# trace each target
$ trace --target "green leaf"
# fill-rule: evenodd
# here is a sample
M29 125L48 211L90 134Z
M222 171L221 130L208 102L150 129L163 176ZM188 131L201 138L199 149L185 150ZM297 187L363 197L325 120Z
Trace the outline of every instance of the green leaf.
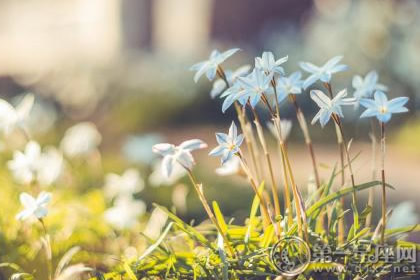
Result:
M321 199L308 208L306 212L307 217L311 218L319 212L317 211L326 205L340 198L352 193L356 188L355 192L363 190L368 189L375 186L382 185L382 181L372 181L363 184L357 185L353 188L354 187L350 187L344 188ZM293 227L289 230L288 234L291 235L295 233L297 229L297 225L293 225ZM394 189L396 189L394 187L388 184L385 185L389 188Z
M256 214L258 210L260 204L260 200L258 195L255 195L252 204L249 219L249 223L247 229L247 230L244 241L247 245L248 244L251 234L252 230L252 226L255 224L255 220ZM260 185L258 189L258 192L261 196L264 190L265 186L264 180Z
M131 280L138 280L136 276L127 262L124 262L123 267L126 273L130 279Z
M175 222L175 223L179 228L180 229L186 233L192 238L199 242L203 245L209 248L214 248L206 237L197 231L196 229L182 221L182 220L175 215L166 208L162 206L155 204L154 205L159 208L166 213L171 220Z
M16 271L22 271L22 270L19 265L18 265L14 263L4 262L5 263L0 263L0 268L10 268Z
M348 187L340 190L334 193L330 194L322 199L321 199L308 208L307 212L307 216L312 216L315 212L317 210L323 207L331 202L336 200L342 197L352 193L353 191L353 187ZM383 184L379 181L372 181L370 182L358 185L357 184L354 188L357 189L354 191L359 191L367 189L376 186ZM395 188L388 184L387 185L388 188L394 189Z
M156 242L146 249L144 253L139 257L137 261L139 262L153 252L160 244L164 239L169 232L173 224L173 222L172 222L168 224L168 225L160 236L157 240Z
M217 202L215 201L212 202L214 212L216 217L216 219L221 229L223 234L226 234L228 230L227 224L226 223L224 219L224 217L221 211Z

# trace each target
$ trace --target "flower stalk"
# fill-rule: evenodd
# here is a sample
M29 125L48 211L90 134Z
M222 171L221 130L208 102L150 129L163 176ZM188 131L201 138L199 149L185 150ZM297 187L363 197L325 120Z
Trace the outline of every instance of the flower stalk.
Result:
M381 240L381 244L385 244L385 234L387 218L386 216L387 206L386 190L385 171L385 152L386 154L385 148L386 150L385 143L385 124L384 122L380 122L381 130L381 168L382 190L382 223Z
M226 234L221 228L211 209L205 196L203 192L202 186L203 185L198 183L195 177L190 169L186 168L189 177L195 189L199 199L203 206L209 218L215 226L218 232L219 232L223 239L228 249L230 254L232 257L236 257L236 256L235 252L230 244L229 240L226 235Z

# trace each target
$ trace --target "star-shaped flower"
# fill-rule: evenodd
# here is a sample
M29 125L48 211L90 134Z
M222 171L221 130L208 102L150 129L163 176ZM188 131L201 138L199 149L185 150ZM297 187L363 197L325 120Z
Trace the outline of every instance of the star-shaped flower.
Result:
M170 176L176 163L181 164L185 169L190 170L195 163L194 159L191 153L191 151L198 149L206 148L207 144L201 140L197 139L194 139L185 141L178 146L172 144L166 143L162 143L154 145L152 151L159 154L163 156L162 165L163 173L166 177Z
M249 100L251 106L254 107L258 104L263 94L269 95L273 93L273 90L271 86L272 74L266 76L262 70L254 69L251 74L245 77L238 77L238 85L244 90L243 95L245 97Z
M45 217L48 213L47 205L50 201L52 197L51 193L46 192L42 192L35 198L29 194L25 192L20 194L20 203L24 206L24 210L23 210L16 215L16 220L25 220L31 217L36 217L37 219L41 219Z
M67 129L61 142L60 146L66 156L71 157L79 157L88 156L98 149L97 148L102 141L102 137L100 133L97 129L96 125L90 122L81 122Z
M255 68L262 71L267 75L274 75L275 73L279 74L284 75L284 70L281 66L279 66L288 61L288 56L283 57L277 60L275 60L275 58L272 52L263 52L262 57L256 57L255 60Z
M343 117L341 106L346 105L351 105L355 102L353 98L345 98L347 94L347 90L343 88L332 100L321 91L319 90L311 90L310 94L311 98L315 101L320 108L319 112L315 116L312 121L312 124L316 123L319 120L322 127L324 127L328 122L333 114Z
M228 58L241 49L238 48L234 48L221 53L217 50L213 50L208 60L204 61L201 62L194 65L189 69L192 71L196 71L196 74L194 76L194 81L197 82L202 75L206 74L207 78L211 81L215 78L217 71L218 66L222 63Z
M374 100L370 99L361 99L360 102L361 105L367 109L361 114L360 118L369 117L376 117L380 121L384 123L388 122L391 118L392 114L401 113L407 112L408 110L404 105L408 102L409 98L407 97L399 97L389 100L388 99L385 93L380 91L376 91L374 95Z
M238 81L236 81L235 84L222 93L221 98L225 98L223 103L222 106L222 112L225 113L225 112L234 102L238 101L242 106L246 105L249 99L249 96L246 91L242 87Z
M129 168L121 175L116 174L114 173L110 173L106 175L106 181L104 189L105 195L109 198L113 198L119 196L132 195L143 190L144 186L144 182L137 170L133 168Z
M31 94L27 94L19 104L15 108L10 104L6 101L0 98L0 131L6 134L6 135L13 131L17 126L21 126L28 117L34 103L34 96Z
M358 101L363 98L368 98L372 96L375 91L387 91L387 87L385 85L378 83L378 75L376 71L370 71L363 79L362 77L358 75L354 76L353 80L352 81L352 85L355 90L354 94L353 95L356 99ZM358 102L355 104L358 105Z
M16 150L13 155L13 159L7 163L9 169L12 171L13 175L18 182L24 184L28 184L32 182L36 178L37 172L40 166L41 154L41 150L40 146L37 142L33 141L29 141L26 145L23 152Z
M290 76L286 77L280 77L276 82L276 86L278 101L279 103L283 101L289 94L300 94L302 91L302 87L301 72L298 71L293 73Z
M55 147L47 147L44 152L41 152L41 147L36 141L29 141L26 145L24 151L15 151L13 155L13 159L7 163L8 167L17 181L22 184L28 184L35 181L42 186L52 185L61 175L63 168L63 156Z
M250 67L250 65L245 65L241 67L234 71L229 70L225 70L225 72L226 78L230 86L234 85L238 77L243 76L249 73ZM223 79L217 79L213 84L212 90L211 90L210 94L211 98L214 98L219 95L228 87Z
M230 127L228 134L222 133L216 133L216 139L219 145L215 148L208 154L211 156L221 156L221 161L222 165L232 158L233 155L239 152L240 148L244 138L242 134L238 135L237 128L233 121Z
M336 56L327 61L324 65L320 67L308 62L301 62L300 67L305 71L312 74L305 80L303 84L303 88L305 89L307 88L318 80L321 80L322 82L329 83L331 79L332 75L338 72L346 71L348 68L348 66L343 64L338 64L344 56Z
M146 204L140 200L136 200L131 197L127 196L120 196L115 202L114 207L110 208L105 211L104 216L105 220L116 228L121 230L125 229L129 229L136 225L138 218L146 212Z

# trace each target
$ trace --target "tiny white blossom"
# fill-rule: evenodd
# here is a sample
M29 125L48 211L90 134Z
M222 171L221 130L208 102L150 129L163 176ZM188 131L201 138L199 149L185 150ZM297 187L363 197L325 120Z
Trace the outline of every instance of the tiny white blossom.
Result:
M20 201L24 208L24 209L16 215L16 220L25 220L32 217L36 217L37 219L41 219L45 217L48 213L47 205L50 201L52 196L51 193L46 192L42 192L35 198L29 194L25 192L20 194Z
M164 171L162 167L162 160L158 160L153 166L153 171L149 176L148 180L151 185L155 187L158 187L163 185L168 186L170 186L174 184L187 174L187 171L181 165L176 162L173 165L172 171L169 177L164 174Z
M291 120L282 120L280 121L280 125L281 137L282 137L285 142L290 134L292 128L292 124L293 124ZM277 139L278 139L278 132L276 127L274 123L272 122L267 122L267 126L272 135Z
M352 85L355 90L354 94L353 95L357 101L361 101L359 100L363 98L368 98L372 96L375 91L387 91L387 87L385 85L378 83L378 75L376 71L370 71L363 79L361 76L357 75L354 76L352 81ZM358 102L355 104L358 105Z
M311 63L307 62L301 62L300 67L305 71L312 74L305 80L303 84L303 88L306 89L318 80L321 80L322 82L329 83L331 79L332 75L338 72L346 71L348 68L348 66L343 64L338 64L344 56L336 56L327 61L323 66L317 66Z
M132 228L137 222L138 218L146 212L146 205L143 201L134 199L128 196L120 196L115 202L113 207L106 210L104 214L105 220L119 230L128 229Z
M138 192L142 191L144 187L144 183L137 169L131 168L125 171L122 175L114 174L116 173L111 173L106 175L106 182L104 188L105 195L109 198L112 198L123 195L131 195Z
M201 140L197 139L194 139L185 141L178 146L172 144L166 143L157 144L153 146L152 151L159 154L163 157L162 164L163 172L166 177L170 176L173 170L176 163L178 163L187 170L191 170L191 169L195 163L194 159L191 153L191 151L198 149L206 148L207 144Z
M7 164L17 182L23 184L27 184L36 181L43 186L47 186L55 182L61 174L63 166L63 159L61 153L56 149L52 147L47 148L42 154L40 145L34 141L29 141L26 145L24 151L15 151L13 155L13 159L8 162Z
M189 69L192 71L196 71L196 74L194 76L194 81L197 82L202 75L206 74L207 78L211 81L215 78L217 71L218 66L235 53L241 49L235 48L234 48L221 53L217 50L213 50L208 60L204 61L201 62L194 65Z
M89 122L81 122L71 127L66 131L62 140L60 146L66 156L73 157L84 156L88 155L92 152L97 149L102 139L101 135L94 124Z
M216 139L219 145L215 148L208 154L211 156L221 156L221 161L222 165L224 164L233 157L233 155L240 151L240 145L242 144L244 137L241 133L238 136L237 127L233 121L230 127L228 134L222 133L216 133Z
M41 186L48 186L56 182L61 175L63 170L64 164L63 156L61 152L54 147L47 147L40 157L38 167L36 171L36 178L38 182Z
M227 161L221 166L219 167L214 171L220 176L226 176L238 174L241 170L240 159L237 157L232 157Z
M288 61L288 56L283 57L277 60L275 60L275 58L272 52L263 52L262 56L260 57L256 57L255 60L255 68L260 70L264 72L267 75L274 75L275 73L284 75L284 70L280 65Z
M312 125L319 120L322 127L324 127L328 122L333 114L343 117L341 106L346 105L350 105L354 104L354 98L344 98L347 94L347 90L343 88L332 100L321 91L319 90L311 90L310 94L311 98L315 101L320 108L319 112L315 116L312 121Z
M229 70L225 70L225 72L226 78L230 86L234 85L238 77L243 76L249 73L250 67L250 65L245 65L241 67L234 71ZM211 98L214 98L222 93L228 86L224 80L222 79L217 79L213 84L212 90L211 90L210 94Z
M36 173L39 167L41 156L41 150L40 146L37 142L33 141L29 141L26 145L23 152L19 151L15 151L13 155L13 159L7 163L8 167L12 172L14 177L19 183L24 184L28 184L32 182L36 177Z
M286 77L280 77L276 82L277 97L279 103L283 101L288 95L293 94L301 94L302 90L302 86L303 82L301 80L301 72L298 71L293 73L290 76Z
M0 131L6 134L6 135L13 131L17 126L22 126L27 119L32 108L34 103L34 96L31 94L27 94L23 99L16 107L16 108L6 101L0 98Z
M251 74L245 77L238 77L238 85L242 88L244 92L244 96L248 99L251 106L254 107L258 104L263 94L267 95L269 94L273 94L273 90L271 86L272 75L265 75L263 71L256 69L254 69Z

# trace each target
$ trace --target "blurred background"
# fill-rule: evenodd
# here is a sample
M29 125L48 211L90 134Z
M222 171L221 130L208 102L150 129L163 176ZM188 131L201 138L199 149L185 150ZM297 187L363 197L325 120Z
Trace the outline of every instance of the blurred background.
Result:
M298 61L310 61L318 65L337 55L344 55L343 63L350 65L350 70L335 76L332 83L335 90L346 88L352 93L351 80L355 74L365 75L373 69L379 73L381 83L387 85L391 96L410 96L410 113L394 117L389 127L387 163L389 182L397 188L389 195L390 205L406 201L418 209L411 209L416 220L420 207L420 114L420 2L413 0L374 0L368 1L346 0L229 0L88 0L32 0L22 1L0 0L0 97L14 103L25 93L33 92L37 99L30 118L30 126L33 137L43 144L56 145L66 128L78 122L87 121L94 123L103 137L99 149L102 153L103 171L121 173L128 167L138 168L147 186L139 195L150 208L153 201L169 206L177 202L179 212L187 220L205 218L204 213L185 179L169 187L163 187L158 175L152 176L156 159L149 149L157 142L179 143L189 138L202 138L212 147L215 143L214 131L225 131L235 116L234 111L221 112L222 99L210 97L211 84L203 78L195 85L188 67L197 62L206 59L213 48L223 50L238 47L243 50L228 61L223 67L234 69L244 64L254 64L253 58L265 51L273 51L276 57L290 56L285 68L287 73L298 70ZM252 199L251 190L241 178L215 176L215 170L219 165L218 159L206 157L207 151L197 153L198 161L197 171L206 188L209 200L219 200L226 215L245 217ZM359 111L349 108L346 112L345 125L348 136L354 138L352 153L362 152L355 165L359 183L371 178L370 123L358 119ZM296 123L294 109L286 103L282 105L282 116L295 122L289 140L289 147L299 185L306 191L311 167L300 130ZM328 175L338 158L334 127L329 125L323 130L317 125L310 128L318 159L322 166L324 176ZM305 93L298 98L309 121L316 112L316 107ZM93 177L82 188L100 188L103 184L103 177ZM379 190L375 199L379 201Z

